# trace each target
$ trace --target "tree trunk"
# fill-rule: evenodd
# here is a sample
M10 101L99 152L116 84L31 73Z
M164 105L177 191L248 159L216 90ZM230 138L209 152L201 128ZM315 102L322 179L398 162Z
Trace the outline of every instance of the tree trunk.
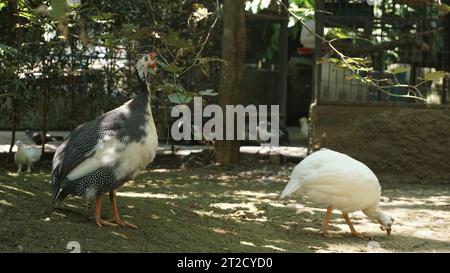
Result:
M47 80L46 78L43 92L42 103L42 133L41 137L42 141L41 149L42 155L43 156L45 152L45 137L47 133L47 124L48 104L48 87L49 89L48 78Z
M2 40L9 43L16 48L20 48L21 41L20 28L17 28L14 26L19 25L18 6L17 1L10 1L6 8L2 14L2 27L0 31L0 37L2 37ZM19 90L11 84L9 91L13 90L15 88L14 92L11 93L15 94L11 97L12 111L12 118L11 139L9 153L11 154L16 141L16 134L18 119L18 104L17 99ZM11 66L14 66L13 62L11 60Z
M243 74L246 39L245 17L244 10L244 0L224 0L222 47L222 57L225 62L222 66L219 88L219 103L225 115L225 109L226 105L235 105L241 102L240 100L241 94ZM237 140L224 141L216 141L215 147L216 153L216 160L222 164L237 163L239 160L239 150L240 144ZM225 138L225 129L224 136Z
M9 152L11 155L14 146L15 144L16 129L17 123L17 109L15 101L14 102L15 98L12 98L12 122L11 135L11 139Z

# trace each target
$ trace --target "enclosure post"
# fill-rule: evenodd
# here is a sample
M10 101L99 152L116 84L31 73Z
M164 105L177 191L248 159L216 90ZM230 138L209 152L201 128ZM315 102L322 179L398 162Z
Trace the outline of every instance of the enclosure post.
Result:
M288 23L287 12L285 9L281 9L281 14L284 18L280 22L279 47L278 70L278 89L279 95L280 115L280 119L284 122L286 122L287 102L287 76L288 42L288 26L287 28ZM287 6L289 6L288 0L283 0L283 3Z
M314 149L316 135L315 134L315 128L317 120L317 110L318 104L320 100L321 82L321 64L316 62L322 57L323 45L323 41L317 37L315 39L315 48L313 60L312 87L311 106L310 104L308 135L308 149L307 153L310 154ZM321 37L323 37L324 31L324 14L321 12L315 12L315 32ZM315 11L323 11L325 6L323 0L316 0L315 5Z
M323 44L322 40L317 37L315 39L315 47L313 63L312 84L312 96L311 101L316 104L320 98L319 97L320 92L321 88L321 64L316 62L322 57ZM315 12L314 17L315 15L315 26L316 26L315 30L317 34L321 37L323 37L324 31L324 14L321 12ZM316 11L324 11L324 0L316 0L315 7Z
M11 101L12 101L12 116L13 114L12 118L11 139L9 153L12 153L13 148L15 144L15 137L16 131L17 117L16 108L17 108L14 100L15 98L13 97Z

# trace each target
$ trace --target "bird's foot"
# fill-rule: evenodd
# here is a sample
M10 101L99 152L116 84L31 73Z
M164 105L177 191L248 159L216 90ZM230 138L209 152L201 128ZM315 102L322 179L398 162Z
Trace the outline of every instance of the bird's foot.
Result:
M363 233L361 233L354 231L356 232L351 232L352 235L356 237L361 239L365 239L366 238L371 239L372 237L367 235Z
M96 218L98 219L95 219L97 226L102 227L102 226L106 226L117 227L118 225L118 224L110 222L111 221L104 220L100 218Z
M116 223L117 225L122 226L131 227L129 228L137 229L138 227L136 225L132 224L127 221L124 221L117 217L115 219L114 217L111 221Z

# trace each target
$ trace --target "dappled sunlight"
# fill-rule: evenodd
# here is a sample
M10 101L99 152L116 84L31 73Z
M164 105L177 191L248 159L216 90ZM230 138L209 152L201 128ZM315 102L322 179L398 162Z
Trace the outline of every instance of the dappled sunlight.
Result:
M256 247L256 245L255 244L251 242L241 241L240 244L242 245Z
M67 203L66 206L72 208L79 208L79 206L69 203Z
M355 252L450 251L450 195L446 185L408 185L391 183L384 188L380 207L395 218L391 237L379 229L379 223L373 223L361 211L349 214L357 230L373 237L380 247L375 249L368 248L369 240L362 240L353 237L339 210L334 210L330 222L330 233L341 237L324 238L321 233L326 207L302 198L280 199L278 195L288 181L293 165L282 166L256 162L249 165L223 166L210 164L206 167L172 168L162 165L147 169L135 179L126 183L117 193L121 216L139 227L138 231L124 228L98 228L93 221L94 203L89 204L82 198L67 198L55 209L51 207L50 172L39 172L17 176L0 173L0 215L12 249L18 244L28 244L30 251L47 251L56 245L58 251L65 251L65 242L60 242L54 235L79 238L86 251L99 252L107 250L118 251L124 250L138 252L208 252L213 251L246 252ZM111 216L111 206L106 194L103 199L102 216L106 219ZM26 226L25 221L34 220L33 228Z
M411 197L404 197L394 198L392 199L388 202L385 201L380 204L384 207L388 207L411 206L419 206L430 205L434 207L441 206L450 206L450 196L432 196L428 197L421 198Z
M0 205L12 207L15 206L13 204L5 200L0 200Z
M153 170L149 170L148 173L166 173L172 171L169 169L151 169Z
M124 239L129 239L127 238L129 237L124 234L117 232L114 231L110 233L113 234L115 236L120 237Z
M59 213L55 211L51 214L53 214L60 217L66 217L66 215L61 213Z
M214 228L210 228L211 231L216 233L223 234L230 234L237 235L237 233L232 231L226 230L227 229L212 227Z
M253 242L244 241L240 241L240 244L244 246L255 247L255 248L258 247L265 248L269 249L273 251L273 250L281 252L285 252L288 250L272 245L263 245L259 246L257 245Z
M0 187L11 190L18 192L23 193L30 196L34 196L34 193L20 189L12 186L0 184Z
M243 208L246 209L251 212L257 212L259 211L253 203L214 203L209 206L213 207L218 208L222 210L234 210L239 208Z
M292 242L284 240L276 239L264 239L265 242L277 244L292 244Z
M188 197L175 194L170 195L172 194L155 193L143 192L145 193L129 192L119 192L118 191L117 196L120 196L134 198L146 198L165 199L184 199Z
M161 218L160 216L153 214L151 217L152 219L157 220Z
M288 250L278 247L277 247L273 245L264 245L261 247L266 248L273 250L282 252L286 252Z
M267 222L267 217L264 215L265 211L258 208L255 203L249 202L245 203L214 203L210 204L210 207L215 208L221 210L220 212L212 210L210 211L192 210L197 214L201 216L207 216L217 218L229 219L238 222L246 221L263 222ZM226 211L231 211L228 213L224 212Z
M279 195L275 193L257 192L245 190L241 190L239 191L235 191L234 194L236 195L249 196L257 198L270 198L270 197L274 198L278 198Z

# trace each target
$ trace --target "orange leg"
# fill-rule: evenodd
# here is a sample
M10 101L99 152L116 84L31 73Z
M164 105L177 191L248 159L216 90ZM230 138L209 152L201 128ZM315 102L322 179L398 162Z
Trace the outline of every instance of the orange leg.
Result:
M331 215L333 209L330 205L327 209L327 211L324 219L323 228L323 235L326 237L330 237L328 233L328 225Z
M100 227L105 226L111 226L115 227L119 225L110 222L106 220L101 219L101 197L97 197L96 199L95 212L94 218L97 225L98 226Z
M347 224L350 228L351 232L352 235L359 238L364 238L364 235L362 233L358 233L354 227L347 213L342 212L343 217L345 220Z
M110 191L109 194L110 199L113 213L113 217L112 221L122 226L127 226L131 228L137 229L137 226L126 221L121 220L119 215L119 211L118 209L116 192L114 191Z

